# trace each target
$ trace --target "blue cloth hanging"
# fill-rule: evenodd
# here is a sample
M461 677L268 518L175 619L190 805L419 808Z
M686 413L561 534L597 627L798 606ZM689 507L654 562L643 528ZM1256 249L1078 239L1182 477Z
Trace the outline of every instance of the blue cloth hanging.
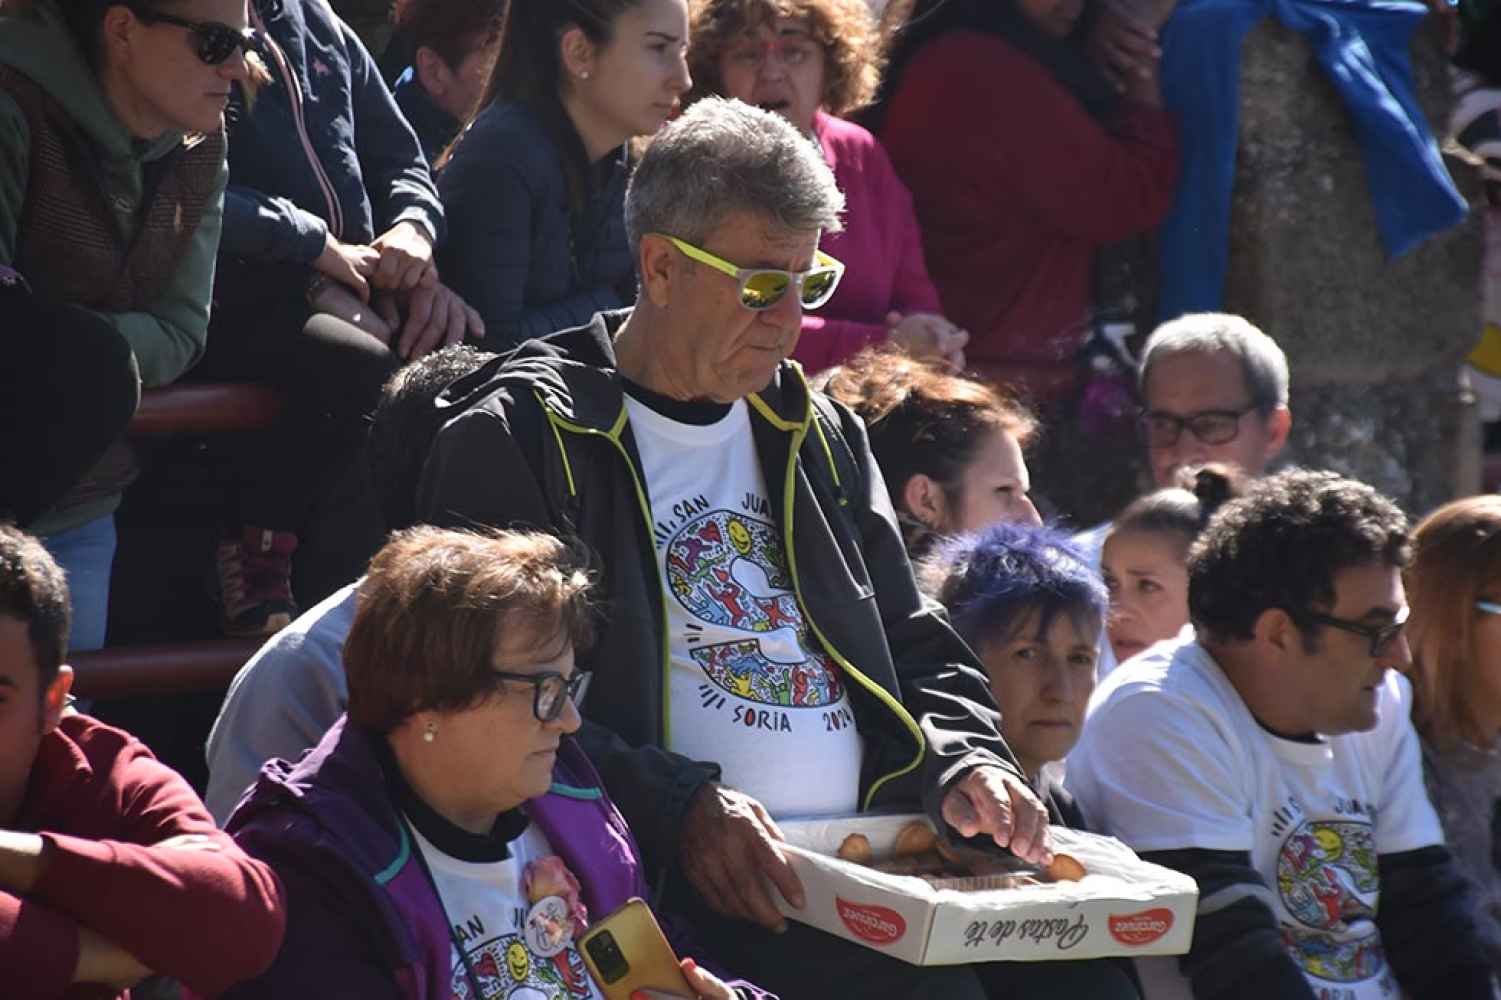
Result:
M1228 261L1232 190L1238 137L1240 52L1246 34L1267 15L1305 36L1345 104L1363 157L1380 236L1388 256L1396 257L1462 220L1469 209L1449 175L1415 94L1410 55L1412 33L1428 11L1423 4L1406 0L1182 0L1161 32L1164 105L1177 116L1182 139L1179 191L1161 232L1161 319L1221 308Z

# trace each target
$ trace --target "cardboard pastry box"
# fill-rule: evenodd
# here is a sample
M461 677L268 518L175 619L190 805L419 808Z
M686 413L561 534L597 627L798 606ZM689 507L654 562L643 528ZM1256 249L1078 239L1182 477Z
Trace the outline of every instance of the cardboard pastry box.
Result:
M921 878L888 874L833 857L848 833L862 833L869 841L875 861L889 857L898 831L918 816L865 815L778 823L788 841L787 854L806 891L807 909L794 910L773 887L772 894L785 916L920 966L996 961L1030 961L1183 954L1189 950L1197 901L1196 883L1187 875L1143 861L1115 839L1054 826L1051 831L1055 850L1075 857L1088 872L1081 881L975 891L935 888Z

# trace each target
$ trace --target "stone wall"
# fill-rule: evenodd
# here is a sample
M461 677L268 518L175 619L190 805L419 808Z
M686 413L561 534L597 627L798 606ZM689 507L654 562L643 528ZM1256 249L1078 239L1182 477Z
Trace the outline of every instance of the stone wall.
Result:
M1387 261L1378 238L1363 167L1343 105L1300 35L1269 21L1250 34L1243 52L1241 126L1225 309L1242 313L1272 334L1287 351L1292 369L1294 429L1289 458L1304 465L1327 467L1366 480L1391 495L1416 515L1455 495L1478 490L1479 439L1472 407L1457 378L1458 365L1479 335L1480 214L1396 261ZM1451 98L1444 59L1426 25L1413 44L1414 77L1436 133L1441 135ZM1450 160L1451 171L1474 204L1480 192L1470 168Z

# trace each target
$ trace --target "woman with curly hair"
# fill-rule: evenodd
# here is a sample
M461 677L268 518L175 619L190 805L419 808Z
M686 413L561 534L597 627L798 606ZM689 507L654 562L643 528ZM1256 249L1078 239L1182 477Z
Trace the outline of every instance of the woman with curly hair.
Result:
M1040 524L1040 517L1028 494L1031 482L1022 452L1038 431L1034 414L986 383L948 373L939 365L889 350L866 350L827 375L825 392L851 408L867 425L871 447L902 525L908 552L915 559L924 554L937 537L978 531L996 523Z
M691 4L689 67L696 86L689 99L713 94L732 97L779 113L817 140L847 200L844 232L826 235L819 247L848 266L839 289L819 314L802 317L803 335L792 355L812 372L838 364L868 345L893 342L915 355L942 358L962 368L967 335L943 317L937 292L928 276L911 195L896 174L883 148L867 130L842 118L870 102L879 83L881 65L875 23L865 0L694 0Z

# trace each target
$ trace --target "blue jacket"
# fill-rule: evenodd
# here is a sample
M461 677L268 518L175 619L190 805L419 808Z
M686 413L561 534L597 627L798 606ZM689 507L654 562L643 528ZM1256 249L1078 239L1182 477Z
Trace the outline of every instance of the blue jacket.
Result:
M595 313L629 305L635 297L634 267L624 228L624 198L628 169L625 154L608 157L591 170L589 190L580 211L571 218L563 152L555 136L572 125L563 117L550 128L535 110L515 104L495 104L483 111L465 134L438 180L451 233L438 258L444 278L484 318L487 349L500 351L559 330L587 324Z
M366 47L324 0L252 0L252 22L263 28L273 44L262 46L272 78L249 105L237 87L228 110L230 178L225 200L220 283L249 283L278 267L305 280L307 267L322 252L327 232L348 243L367 243L400 221L415 220L437 239L443 235L443 210L415 134L402 116ZM288 85L289 76L297 82L296 93Z
M1175 202L1161 229L1161 319L1221 308L1228 265L1231 204L1239 129L1240 47L1254 25L1269 16L1304 36L1343 102L1365 163L1378 231L1388 256L1398 257L1465 218L1469 207L1450 177L1416 95L1410 53L1412 33L1427 14L1423 3L1408 0L1182 0L1163 28L1161 71L1165 107L1177 117L1181 136L1179 184Z

